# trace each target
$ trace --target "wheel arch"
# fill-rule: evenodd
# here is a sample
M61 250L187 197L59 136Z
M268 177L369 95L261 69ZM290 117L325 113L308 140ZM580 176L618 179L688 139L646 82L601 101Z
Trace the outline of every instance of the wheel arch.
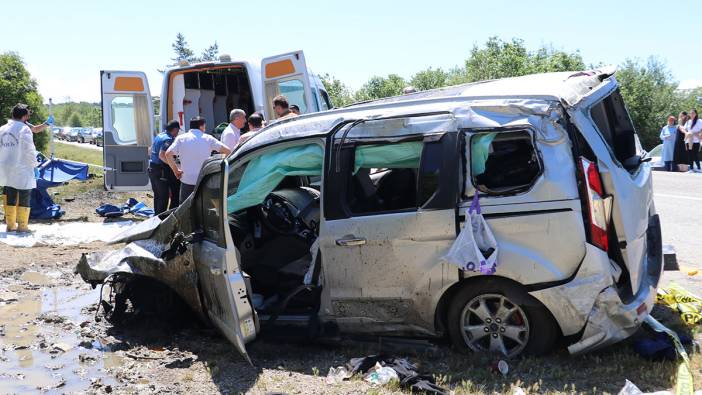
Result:
M448 313L451 302L456 294L461 290L472 285L480 283L485 286L491 286L503 288L515 287L524 291L525 297L517 298L516 302L521 304L539 306L544 307L555 324L561 337L563 336L560 326L551 311L542 303L537 299L529 294L524 285L516 281L503 276L487 275L479 275L465 278L446 289L439 299L435 311L435 331L442 337L448 336Z

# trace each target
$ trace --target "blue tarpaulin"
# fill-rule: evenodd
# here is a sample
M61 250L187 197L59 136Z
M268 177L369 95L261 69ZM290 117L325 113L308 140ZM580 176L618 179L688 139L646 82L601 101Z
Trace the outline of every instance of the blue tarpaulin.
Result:
M59 159L46 159L40 158L44 161L38 166L39 174L37 181L37 187L32 191L30 207L31 205L30 219L56 219L61 217L65 212L60 210L60 206L53 201L47 191L48 188L58 186L70 180L88 180L88 165L82 163L67 161Z

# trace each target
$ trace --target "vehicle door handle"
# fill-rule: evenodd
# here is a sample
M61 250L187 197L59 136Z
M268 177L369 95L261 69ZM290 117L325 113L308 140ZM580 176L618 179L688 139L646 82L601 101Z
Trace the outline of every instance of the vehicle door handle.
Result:
M367 241L365 238L360 238L352 236L336 240L336 244L339 246L358 246L365 245Z

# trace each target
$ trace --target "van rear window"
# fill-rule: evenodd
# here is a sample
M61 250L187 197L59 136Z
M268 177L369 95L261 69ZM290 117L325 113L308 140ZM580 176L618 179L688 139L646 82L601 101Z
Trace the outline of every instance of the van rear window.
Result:
M637 153L636 134L633 124L626 109L619 90L617 89L613 93L591 108L591 116L604 140L607 144L616 159L630 171L635 171L640 163L636 157ZM628 166L631 162L635 165Z

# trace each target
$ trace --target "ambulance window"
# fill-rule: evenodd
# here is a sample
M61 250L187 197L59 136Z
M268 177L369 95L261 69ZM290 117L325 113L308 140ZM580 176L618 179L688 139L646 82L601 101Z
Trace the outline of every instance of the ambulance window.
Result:
M290 105L297 105L300 109L300 113L307 113L308 111L305 101L304 90L304 84L301 80L297 79L292 79L279 82L278 85L279 90L279 94L286 97Z
M118 144L148 144L150 135L150 116L146 95L132 95L130 96L118 96L113 98L111 103L112 127L115 133L115 139Z
M470 140L470 159L473 184L479 191L495 195L501 195L518 193L529 189L538 178L541 173L541 165L530 133L526 130L505 132L490 132L473 135Z

